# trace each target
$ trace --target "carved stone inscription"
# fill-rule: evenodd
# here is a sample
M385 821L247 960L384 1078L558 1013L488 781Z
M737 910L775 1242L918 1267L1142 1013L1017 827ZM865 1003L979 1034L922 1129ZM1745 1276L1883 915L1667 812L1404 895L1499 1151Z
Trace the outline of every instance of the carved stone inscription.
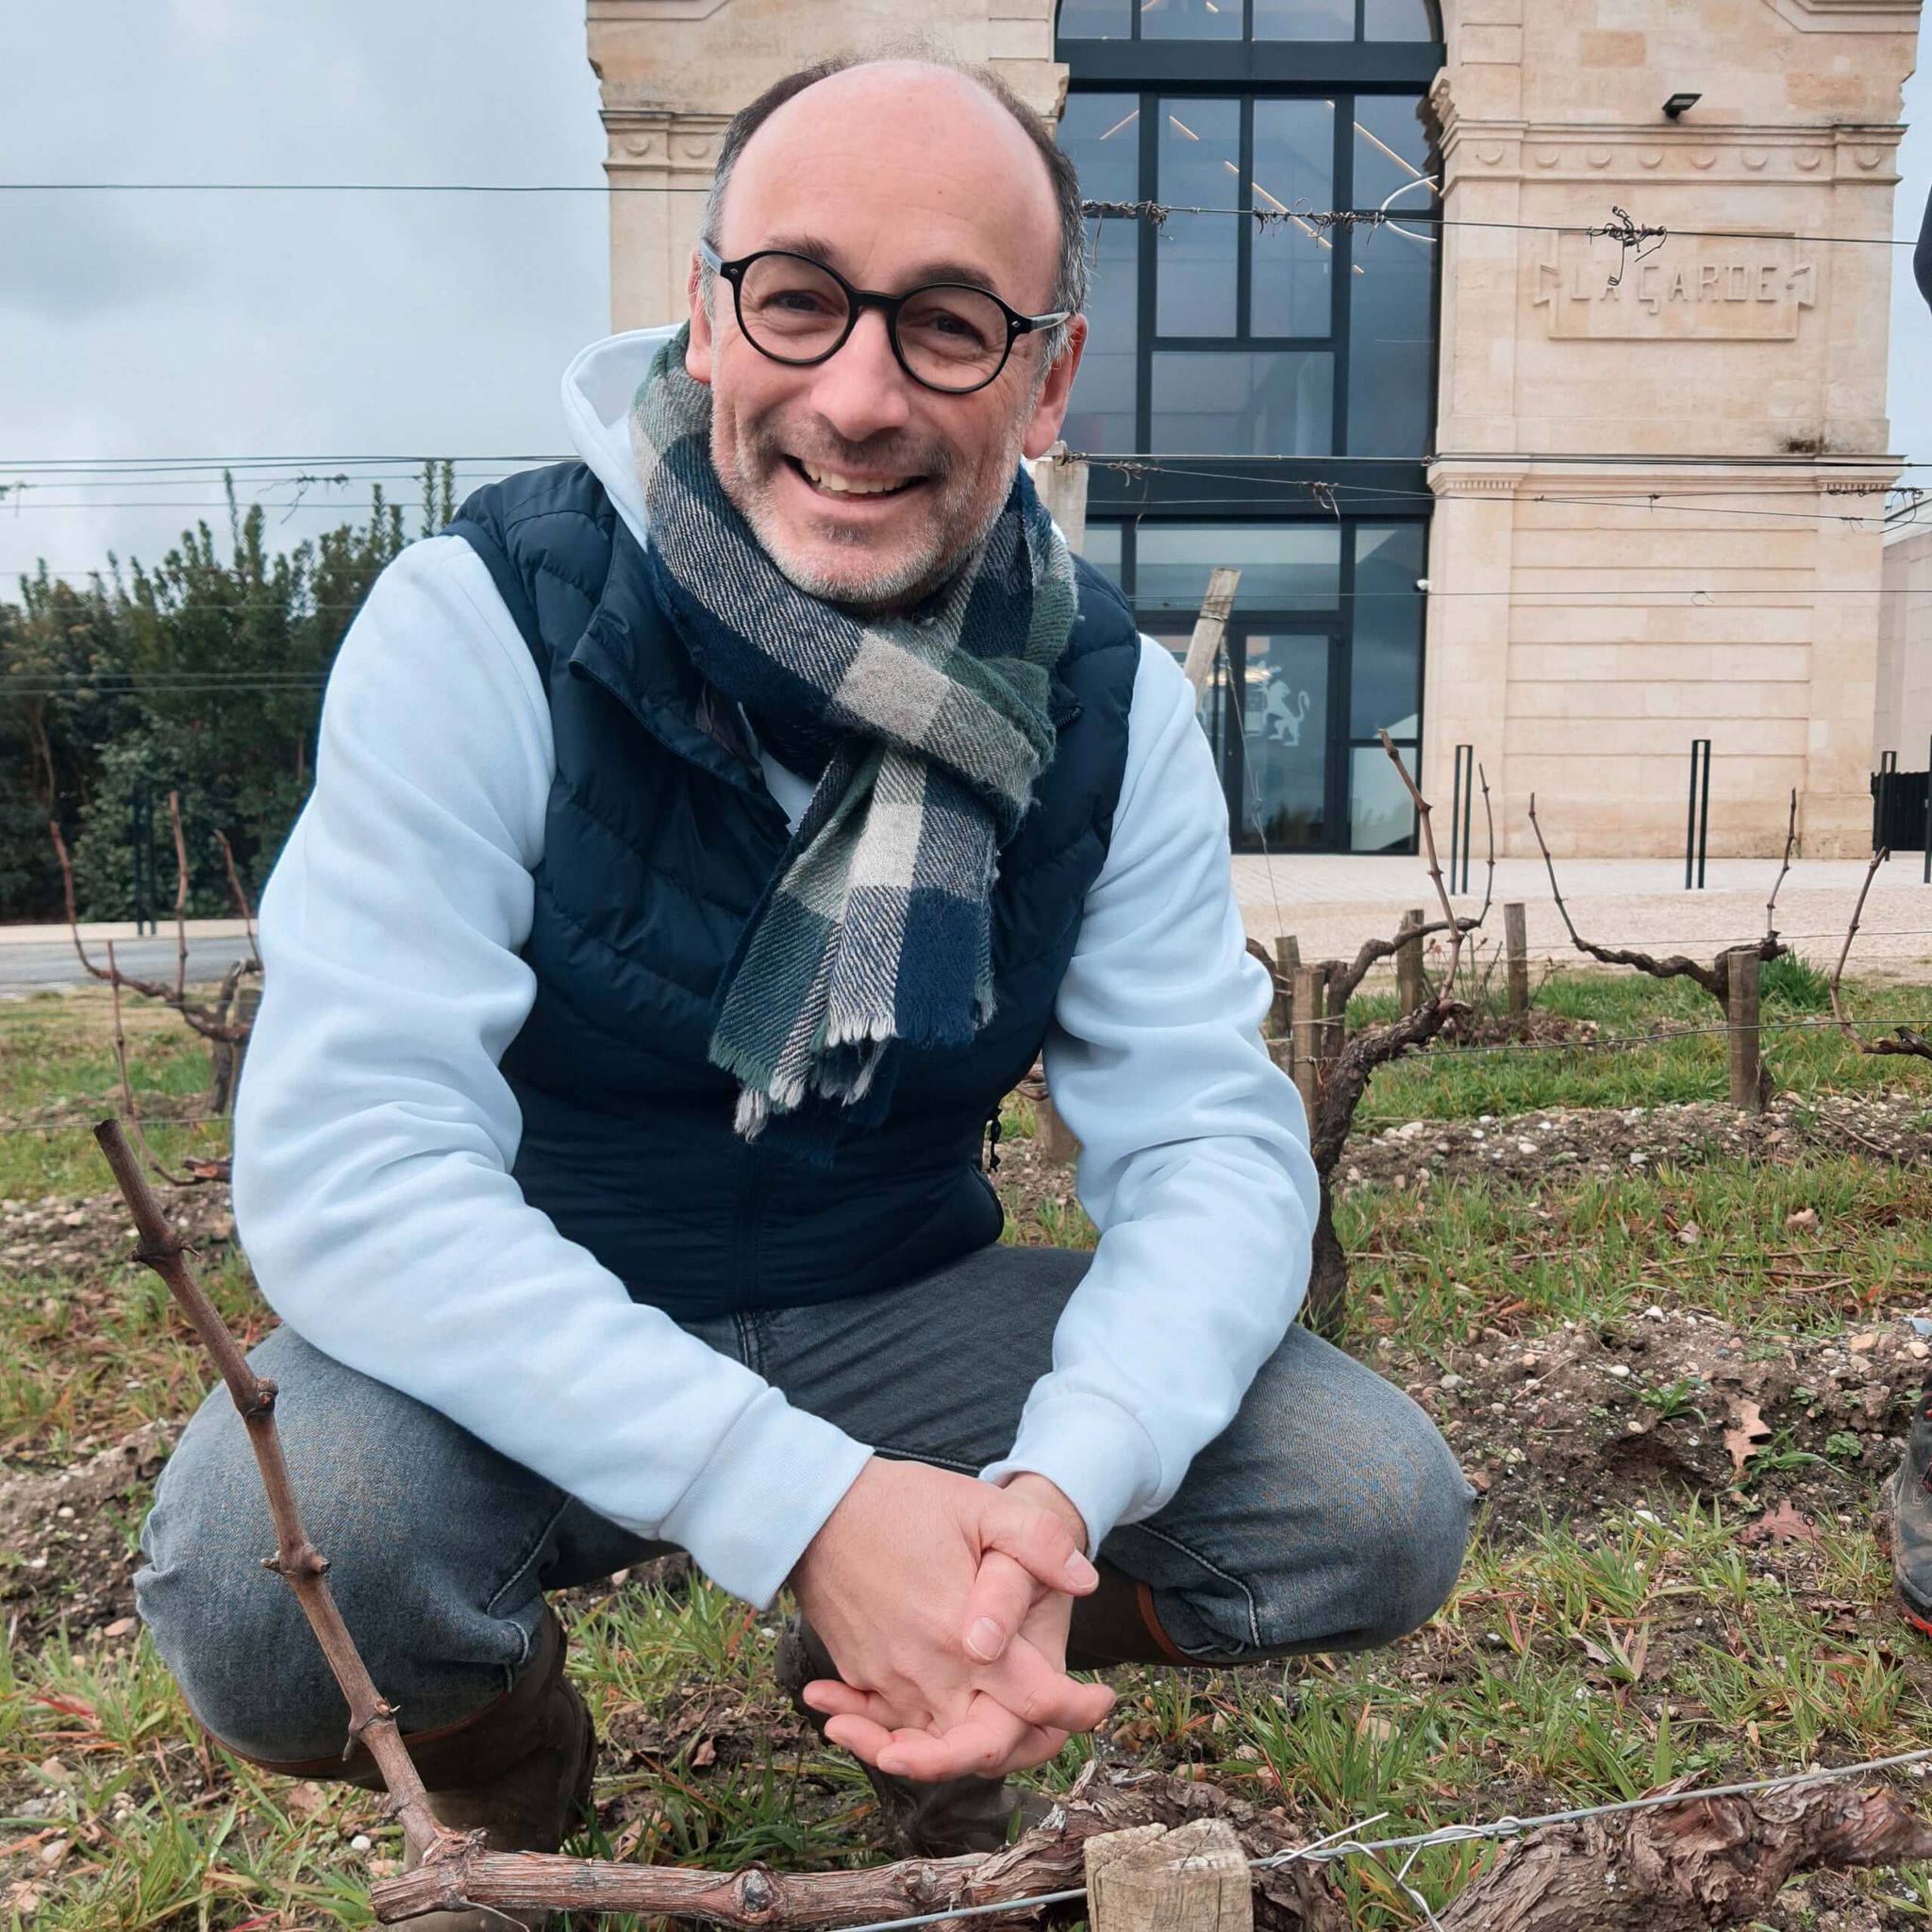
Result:
M1626 258L1612 240L1566 234L1557 239L1556 258L1537 264L1534 302L1547 309L1549 334L1556 339L1772 341L1795 339L1801 311L1816 305L1815 265L1797 259L1795 242L1783 239L1757 240L1673 236L1644 259Z

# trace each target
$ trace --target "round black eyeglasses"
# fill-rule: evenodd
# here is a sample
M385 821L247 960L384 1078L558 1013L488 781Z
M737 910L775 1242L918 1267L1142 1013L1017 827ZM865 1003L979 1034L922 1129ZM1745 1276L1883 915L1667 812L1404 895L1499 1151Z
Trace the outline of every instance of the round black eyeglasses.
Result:
M988 291L971 284L935 282L898 295L858 289L822 261L785 250L762 250L726 262L707 242L697 251L706 266L731 285L739 326L753 347L772 360L799 367L822 363L844 345L864 308L879 308L896 358L908 376L924 387L952 395L981 390L999 376L1018 338L1069 320L1072 310L1024 316Z

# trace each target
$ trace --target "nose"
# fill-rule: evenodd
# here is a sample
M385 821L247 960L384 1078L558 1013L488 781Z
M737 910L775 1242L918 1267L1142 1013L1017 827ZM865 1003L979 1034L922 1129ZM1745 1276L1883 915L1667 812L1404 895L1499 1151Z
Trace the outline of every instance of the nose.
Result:
M849 338L827 361L818 366L810 398L814 410L846 441L858 443L875 435L905 426L910 416L909 380L893 353L884 315L874 308L861 312Z

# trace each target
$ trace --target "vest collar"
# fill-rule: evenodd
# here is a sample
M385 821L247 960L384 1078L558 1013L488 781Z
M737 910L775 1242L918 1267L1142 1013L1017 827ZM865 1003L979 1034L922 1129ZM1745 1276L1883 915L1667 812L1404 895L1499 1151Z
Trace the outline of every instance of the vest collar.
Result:
M567 659L572 675L591 680L609 691L665 748L758 799L771 803L769 791L734 712L702 679L678 635L652 591L642 550L621 515L615 520L613 550L604 591L585 631Z

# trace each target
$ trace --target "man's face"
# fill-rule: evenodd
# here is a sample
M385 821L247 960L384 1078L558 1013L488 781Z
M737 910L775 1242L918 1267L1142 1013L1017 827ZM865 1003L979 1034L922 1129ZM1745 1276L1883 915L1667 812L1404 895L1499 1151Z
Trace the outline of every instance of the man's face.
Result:
M1075 319L1066 352L1042 373L1040 332L1021 337L997 378L971 394L942 394L917 384L895 359L881 312L868 308L839 352L815 367L780 364L753 347L737 325L730 287L718 279L708 314L694 260L688 373L713 391L712 458L723 487L785 575L810 595L860 608L901 608L941 584L976 549L1004 504L1020 457L1042 455L1058 431L1086 325ZM833 75L777 109L744 146L728 185L717 247L727 261L763 248L784 248L823 260L856 287L899 294L930 280L978 282L1025 315L1048 311L1059 245L1046 166L1006 109L961 75L895 61Z

